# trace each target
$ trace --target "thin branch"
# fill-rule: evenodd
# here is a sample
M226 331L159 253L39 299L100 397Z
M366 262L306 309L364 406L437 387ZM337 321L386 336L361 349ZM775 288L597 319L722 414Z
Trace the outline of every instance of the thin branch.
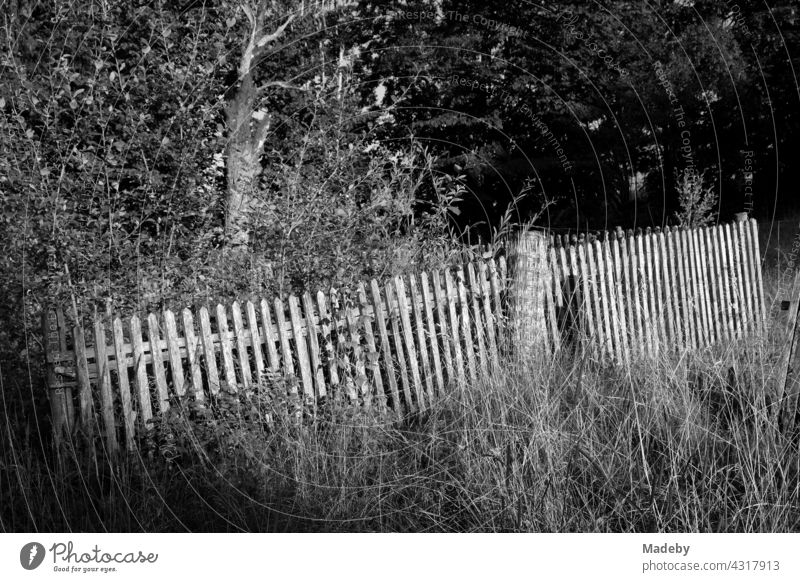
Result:
M283 81L274 80L265 83L259 87L258 87L257 91L258 93L262 92L267 89L272 87L276 87L285 89L289 90L308 91L312 89L309 87L299 86Z

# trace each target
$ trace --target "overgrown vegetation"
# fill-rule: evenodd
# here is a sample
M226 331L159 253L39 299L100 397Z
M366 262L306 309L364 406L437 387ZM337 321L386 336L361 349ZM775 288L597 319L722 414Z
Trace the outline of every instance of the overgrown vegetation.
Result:
M694 354L670 355L617 369L589 355L566 355L543 368L511 364L485 384L449 387L429 412L399 420L331 401L312 416L273 387L221 398L212 411L173 407L174 413L159 425L139 450L113 472L103 460L101 440L96 463L83 454L66 452L58 463L30 420L16 418L7 397L0 474L4 502L0 520L2 530L141 531L565 531L585 532L702 531L708 532L795 531L800 527L800 430L780 423L775 381L777 345L765 340Z

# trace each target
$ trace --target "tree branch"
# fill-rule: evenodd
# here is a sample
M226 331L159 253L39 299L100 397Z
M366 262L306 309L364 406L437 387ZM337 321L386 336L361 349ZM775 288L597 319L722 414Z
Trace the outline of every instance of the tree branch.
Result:
M265 35L260 38L254 45L258 48L263 48L267 44L273 42L282 36L285 30L288 26L295 18L296 14L291 14L282 25L279 26L274 32Z
M257 89L257 93L260 93L271 87L276 87L290 90L307 91L312 90L308 87L296 85L283 81L273 80L263 84Z

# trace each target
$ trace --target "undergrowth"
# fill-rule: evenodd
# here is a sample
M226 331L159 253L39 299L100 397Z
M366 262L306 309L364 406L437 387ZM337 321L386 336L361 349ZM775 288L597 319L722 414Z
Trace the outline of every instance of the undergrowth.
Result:
M315 407L283 395L286 387L262 386L234 395L222 394L212 406L198 407L177 401L136 449L112 469L97 438L93 454L80 442L56 457L37 431L17 417L5 399L5 424L0 451L1 529L7 531L459 531L610 532L684 531L715 532L779 532L800 530L800 461L797 429L778 413L785 405L778 397L772 345L765 341L694 353L676 354L614 366L591 354L569 354L540 366L507 363L488 382L447 388L428 411L401 417L332 400Z

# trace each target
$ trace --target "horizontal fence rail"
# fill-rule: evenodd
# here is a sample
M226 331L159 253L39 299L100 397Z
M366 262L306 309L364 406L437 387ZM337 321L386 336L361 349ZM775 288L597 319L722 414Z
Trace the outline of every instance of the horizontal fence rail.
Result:
M213 405L217 395L257 387L278 388L298 402L312 407L332 397L397 416L426 409L451 385L460 386L495 373L511 352L520 357L553 354L563 349L587 349L609 361L624 363L638 355L657 355L665 350L695 349L730 340L761 329L766 315L756 221L743 221L706 228L657 230L636 234L617 231L590 238L548 237L542 231L524 234L510 245L508 265L504 256L470 262L458 267L396 277L387 282L365 281L353 289L258 300L125 317L97 313L88 326L69 322L60 308L44 312L49 387L56 438L68 431L102 435L109 451L132 450L157 418L178 402L188 400L199 406Z

